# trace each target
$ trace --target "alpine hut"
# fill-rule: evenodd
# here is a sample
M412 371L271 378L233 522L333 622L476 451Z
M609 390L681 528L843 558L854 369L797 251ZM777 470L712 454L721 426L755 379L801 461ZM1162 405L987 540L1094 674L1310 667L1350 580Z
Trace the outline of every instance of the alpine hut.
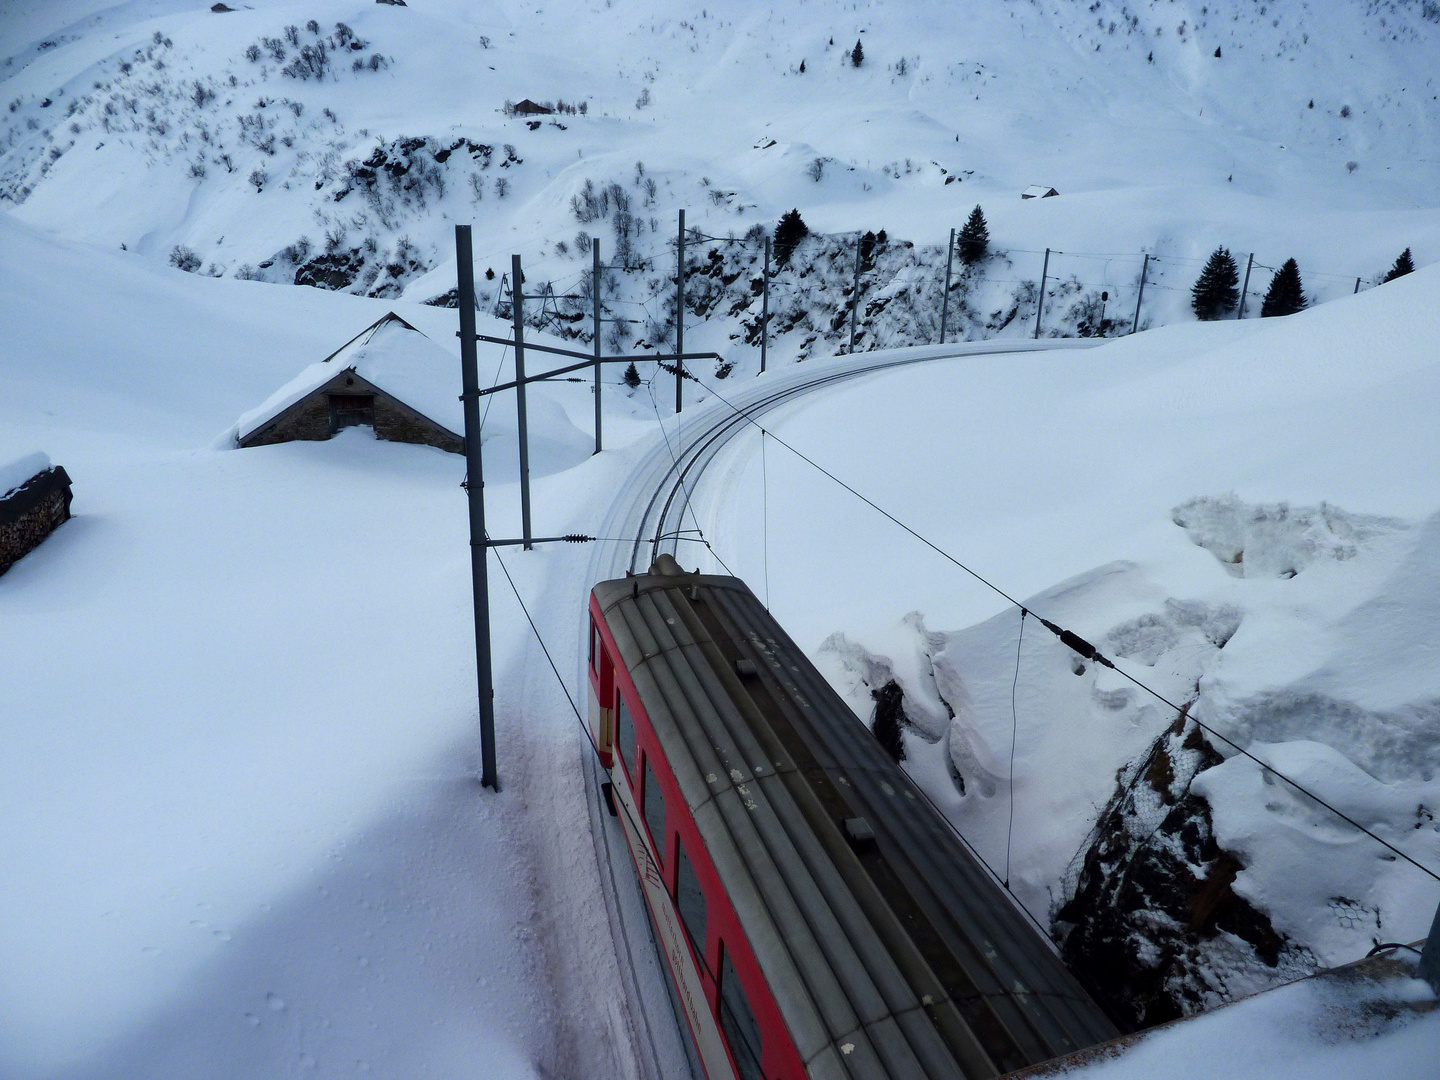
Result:
M252 447L282 442L327 440L348 426L370 426L378 439L431 445L450 452L463 453L463 414L458 395L460 379L457 360L393 311L371 325L325 359L310 365L258 407L239 417L234 434L237 446Z
M1053 187L1045 185L1030 185L1021 192L1021 199L1045 198L1058 196L1059 192Z

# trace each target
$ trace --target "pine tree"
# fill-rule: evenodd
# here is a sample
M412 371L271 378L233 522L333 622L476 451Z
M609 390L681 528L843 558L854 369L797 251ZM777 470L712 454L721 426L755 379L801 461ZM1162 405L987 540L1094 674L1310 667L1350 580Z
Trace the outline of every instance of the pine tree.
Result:
M1237 265L1229 250L1222 246L1213 252L1192 289L1192 307L1198 319L1208 321L1219 319L1235 307L1239 298L1238 286L1239 278Z
M1296 260L1290 257L1274 275L1262 303L1261 316L1265 317L1289 315L1300 311L1307 305L1308 301L1303 291L1302 283Z
M859 68L863 64L864 55L861 41L857 39L856 44L850 54L850 59L853 67Z
M988 227L981 208L977 203L958 237L958 252L963 262L968 265L976 263L983 259L988 251Z
M783 266L787 263L796 246L809 233L808 226L803 222L797 208L782 215L774 234L774 252L777 265Z
M623 383L629 388L633 390L641 385L641 377L633 360L625 370L622 376Z
M1388 282L1413 272L1414 266L1411 250L1408 246L1397 258L1392 267L1382 279L1382 283Z

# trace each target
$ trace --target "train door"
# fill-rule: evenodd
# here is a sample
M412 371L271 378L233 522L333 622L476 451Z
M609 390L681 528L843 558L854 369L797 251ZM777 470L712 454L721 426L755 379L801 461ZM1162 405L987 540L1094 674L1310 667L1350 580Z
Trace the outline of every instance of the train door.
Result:
M603 639L598 626L592 618L590 625L588 674L591 691L589 702L589 727L603 766L608 771L613 767L613 705L615 693L614 665L605 648Z

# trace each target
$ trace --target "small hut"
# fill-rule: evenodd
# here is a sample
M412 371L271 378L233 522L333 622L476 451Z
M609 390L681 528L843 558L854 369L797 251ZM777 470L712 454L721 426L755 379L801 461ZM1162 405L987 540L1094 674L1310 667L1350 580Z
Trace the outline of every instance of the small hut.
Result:
M463 413L459 399L459 366L457 360L392 311L323 360L311 365L259 406L238 418L235 433L236 445L246 448L283 442L327 440L349 426L369 426L379 439L431 445L450 452L463 453Z
M1022 200L1027 199L1052 197L1058 196L1059 192L1055 188L1043 185L1031 185L1024 189L1021 194Z
M512 109L515 114L532 115L549 115L554 112L553 108L542 105L526 98L515 104Z
M0 459L0 575L37 546L71 516L71 481L63 467L53 466L45 454L37 452L9 462Z

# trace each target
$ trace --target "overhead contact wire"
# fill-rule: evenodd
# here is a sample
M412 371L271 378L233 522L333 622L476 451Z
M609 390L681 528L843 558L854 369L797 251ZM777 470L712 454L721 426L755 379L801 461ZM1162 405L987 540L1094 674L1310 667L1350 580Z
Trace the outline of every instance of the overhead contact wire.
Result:
M537 626L517 588L503 560L496 550L495 556L520 607L555 676L588 743L599 761L601 753L566 684ZM614 797L611 802L622 809L631 826L642 839L641 848L647 862L658 876L661 872L643 841L644 834L623 800Z

